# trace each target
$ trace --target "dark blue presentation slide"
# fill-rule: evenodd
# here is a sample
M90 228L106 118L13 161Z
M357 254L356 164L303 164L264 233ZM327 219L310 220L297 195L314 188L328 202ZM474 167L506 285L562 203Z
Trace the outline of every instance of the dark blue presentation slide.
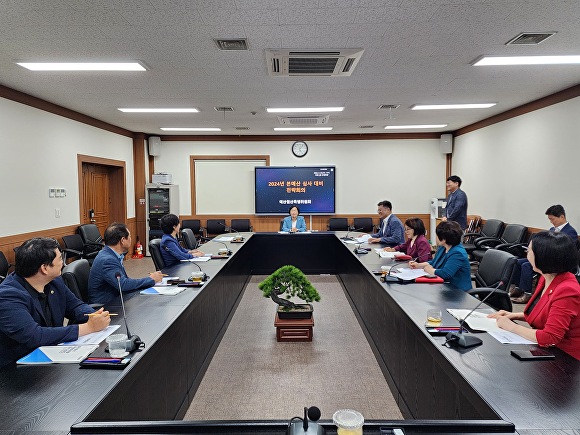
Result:
M335 214L335 175L336 171L334 166L318 167L255 167L255 214L275 214L286 215L291 206L296 205L302 214Z

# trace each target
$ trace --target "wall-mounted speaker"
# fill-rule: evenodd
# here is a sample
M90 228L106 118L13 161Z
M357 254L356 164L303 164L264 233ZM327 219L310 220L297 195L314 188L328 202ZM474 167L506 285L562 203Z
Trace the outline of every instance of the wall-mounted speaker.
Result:
M160 156L161 146L161 141L160 137L152 136L148 138L148 150L149 156L153 156L155 157Z
M442 134L440 137L440 149L441 153L446 154L450 154L452 153L453 143L453 135L451 134Z

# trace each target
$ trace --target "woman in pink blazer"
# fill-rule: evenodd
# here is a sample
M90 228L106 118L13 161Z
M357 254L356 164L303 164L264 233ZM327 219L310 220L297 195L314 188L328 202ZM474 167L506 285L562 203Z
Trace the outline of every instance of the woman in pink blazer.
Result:
M426 230L422 220L418 218L415 217L405 220L405 230L406 242L391 248L389 247L383 249L390 252L396 251L402 252L414 258L417 263L425 262L432 259L431 247L425 236Z
M570 237L565 234L550 232L542 232L534 235L529 244L527 257L535 271L541 274L536 290L527 304L523 313L511 313L503 310L488 316L497 318L497 325L501 328L515 333L543 347L556 346L580 361L580 286L574 274L569 273L578 269L578 252ZM513 320L525 320L532 328L516 324Z

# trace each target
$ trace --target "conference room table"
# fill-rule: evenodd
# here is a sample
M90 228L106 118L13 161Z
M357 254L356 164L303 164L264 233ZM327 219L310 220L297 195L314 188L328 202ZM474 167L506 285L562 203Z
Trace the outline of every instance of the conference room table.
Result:
M285 433L287 422L181 422L241 298L251 276L269 274L284 264L293 264L307 274L331 274L337 276L405 419L395 423L411 434L426 431L441 433L463 432L490 433L560 433L580 429L580 362L557 349L550 349L557 357L551 361L522 362L509 355L511 349L528 349L530 345L503 345L486 333L478 334L484 344L467 350L444 346L445 337L429 336L424 325L428 308L474 308L479 301L447 284L383 283L373 271L393 262L371 251L359 255L340 238L344 233L319 232L310 234L244 233L244 243L224 242L234 253L230 256L201 263L185 262L163 270L167 274L185 279L200 268L210 277L200 288L188 288L174 296L147 296L134 292L125 298L129 328L145 342L145 349L132 355L132 362L123 370L80 369L77 365L8 366L0 370L0 433L71 433L79 434L114 433ZM393 422L372 421L365 423L365 433L379 433L379 427ZM213 240L202 247L205 252L216 253L224 244ZM121 314L120 299L105 308ZM330 421L322 421L328 432L335 433ZM123 324L122 316L117 316L113 323ZM104 355L104 343L96 353ZM299 408L305 404L291 404Z

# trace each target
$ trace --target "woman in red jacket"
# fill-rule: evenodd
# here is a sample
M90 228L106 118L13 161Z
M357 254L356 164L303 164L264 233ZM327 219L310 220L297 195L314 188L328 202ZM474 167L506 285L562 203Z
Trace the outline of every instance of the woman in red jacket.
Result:
M537 342L541 347L556 346L580 361L580 286L574 274L569 273L578 269L578 252L572 240L566 234L551 232L542 232L534 235L529 244L527 257L535 272L541 273L536 290L527 304L523 313L511 313L503 310L488 316L497 318L497 325L501 328L515 333L531 341ZM516 324L513 320L525 320L532 328Z
M405 234L407 238L406 242L391 248L389 247L384 248L384 251L397 251L402 252L416 259L417 262L425 262L432 259L431 251L431 247L425 236L426 230L422 220L413 216L405 221Z

